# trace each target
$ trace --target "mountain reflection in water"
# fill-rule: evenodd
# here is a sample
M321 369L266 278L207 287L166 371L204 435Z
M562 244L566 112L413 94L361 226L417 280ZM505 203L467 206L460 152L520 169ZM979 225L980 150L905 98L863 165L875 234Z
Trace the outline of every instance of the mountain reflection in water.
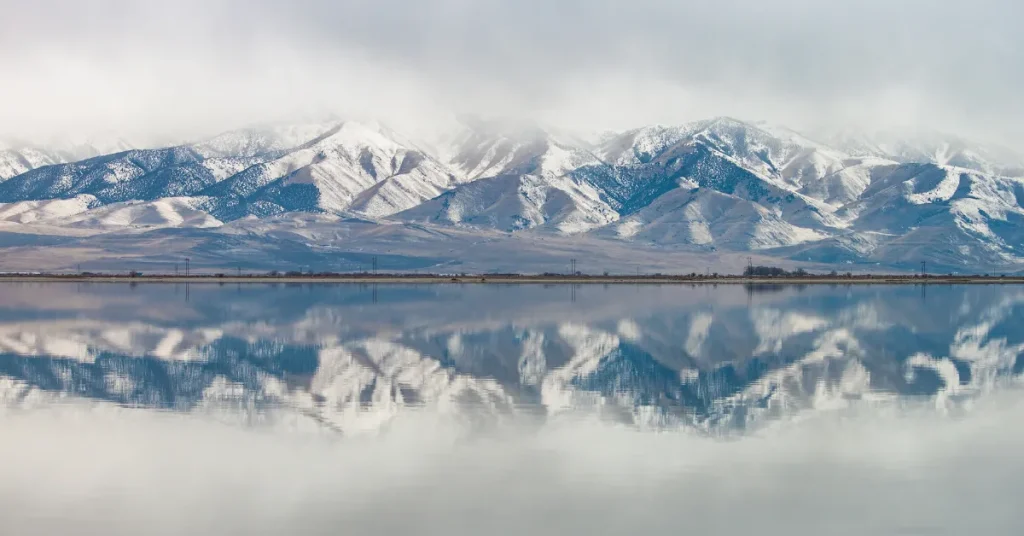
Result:
M935 286L926 292L916 286L604 286L189 285L9 284L0 286L0 377L3 401L14 406L70 398L183 412L214 409L242 420L263 422L287 411L341 433L373 431L408 407L472 414L478 418L523 412L542 416L586 412L647 428L689 428L715 433L736 433L804 412L928 398L940 409L953 410L1024 373L1024 288L1008 286Z
M1024 366L1024 288L1009 286L833 286L779 287L703 286L492 286L224 285L2 284L0 299L0 534L425 534L462 535L659 533L801 535L840 534L1021 534L1024 522L1018 505L1024 479L1021 378Z

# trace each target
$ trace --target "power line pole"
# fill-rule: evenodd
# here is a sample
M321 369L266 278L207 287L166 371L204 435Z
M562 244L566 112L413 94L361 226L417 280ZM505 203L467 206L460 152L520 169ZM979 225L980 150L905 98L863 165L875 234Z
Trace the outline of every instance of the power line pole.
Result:
M186 257L185 260L185 277L189 277L190 273L190 258Z
M923 277L927 277L927 261L921 261L921 276Z

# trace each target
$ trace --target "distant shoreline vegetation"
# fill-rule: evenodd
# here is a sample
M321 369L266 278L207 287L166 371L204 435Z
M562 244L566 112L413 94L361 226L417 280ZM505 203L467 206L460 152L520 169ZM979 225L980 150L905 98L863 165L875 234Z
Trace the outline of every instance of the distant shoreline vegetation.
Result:
M12 273L0 273L0 281L47 282L77 281L114 282L168 282L247 283L280 282L429 283L600 283L608 284L639 283L862 283L962 283L971 282L1024 283L1024 276L1000 274L856 274L849 272L812 273L802 268L790 271L779 267L751 265L745 268L742 274L700 273L676 274L657 273L649 274L610 274L558 273L550 272L538 274L504 273L413 273L294 271L243 272L240 268L234 272L194 273L187 275L133 271L121 272L99 272L85 271L69 273L26 272Z

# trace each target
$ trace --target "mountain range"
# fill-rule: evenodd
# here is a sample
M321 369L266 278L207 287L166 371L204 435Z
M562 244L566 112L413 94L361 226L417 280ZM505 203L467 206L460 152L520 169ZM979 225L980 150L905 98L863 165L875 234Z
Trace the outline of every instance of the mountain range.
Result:
M611 250L707 255L751 254L785 263L856 270L915 269L922 260L941 270L1018 272L1024 267L1024 159L1012 152L935 134L830 132L807 136L779 126L721 118L674 126L654 126L587 137L527 124L462 117L458 127L430 137L408 136L373 121L344 121L263 127L232 131L205 141L155 149L133 149L125 141L52 150L9 142L0 147L0 247L28 249L34 259L48 257L43 249L59 242L68 248L51 248L46 267L64 267L114 256L104 244L129 239L142 243L161 236L187 237L195 255L212 266L226 263L203 253L230 238L245 237L252 258L289 260L283 249L348 253L393 253L423 268L452 264L451 253L478 239L514 243L577 244L575 254ZM352 268L325 253L301 261L331 269ZM297 231L312 226L332 231L330 240ZM473 259L477 266L516 268L516 263Z

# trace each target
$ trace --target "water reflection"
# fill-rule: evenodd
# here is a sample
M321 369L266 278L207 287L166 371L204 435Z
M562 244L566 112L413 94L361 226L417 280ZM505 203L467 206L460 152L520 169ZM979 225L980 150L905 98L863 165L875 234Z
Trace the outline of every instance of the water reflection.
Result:
M544 417L583 412L645 428L681 428L719 434L743 432L808 412L923 400L946 413L1015 380L1024 370L1024 288L1004 286L934 286L926 296L914 286L718 286L513 286L267 285L263 286L175 285L4 284L0 288L0 397L11 408L74 399L181 412L214 411L248 423L296 418L341 433L375 431L409 408L426 408L484 419L523 413Z
M562 286L218 285L4 284L0 294L0 534L428 534L459 535L671 533L797 535L842 534L1021 534L1024 527L1018 500L1024 479L1021 376L1024 372L1024 287L1000 286L887 286Z

